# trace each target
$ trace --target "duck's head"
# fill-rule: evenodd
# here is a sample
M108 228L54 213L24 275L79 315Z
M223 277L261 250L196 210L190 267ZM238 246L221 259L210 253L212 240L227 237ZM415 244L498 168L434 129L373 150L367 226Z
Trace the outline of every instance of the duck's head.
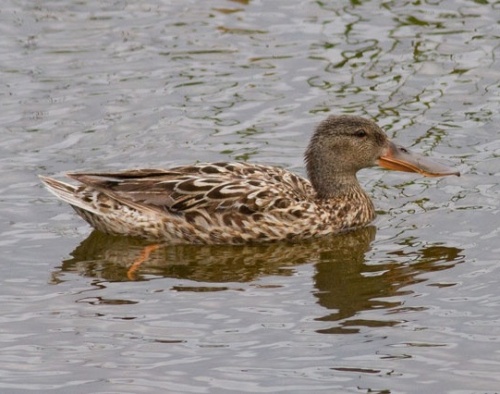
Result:
M393 170L419 173L425 176L433 177L451 175L460 175L458 171L419 154L410 152L409 150L390 141L384 132L372 121L356 116L343 115L339 116L331 116L319 124L311 139L305 155L307 171L312 184L320 197L325 198L338 194L345 187L349 187L357 182L354 174L361 169L377 165Z

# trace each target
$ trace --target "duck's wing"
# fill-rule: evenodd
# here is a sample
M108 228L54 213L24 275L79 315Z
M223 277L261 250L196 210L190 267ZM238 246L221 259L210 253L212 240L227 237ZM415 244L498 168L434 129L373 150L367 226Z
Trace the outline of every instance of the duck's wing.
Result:
M242 214L264 213L274 210L292 209L310 198L313 192L310 183L304 179L286 170L276 167L239 163L212 163L178 167L166 170L156 169L144 169L113 173L71 173L67 175L83 184L88 188L93 189L123 204L139 210L151 210L174 214L184 214L201 210L208 214L212 213L233 211Z

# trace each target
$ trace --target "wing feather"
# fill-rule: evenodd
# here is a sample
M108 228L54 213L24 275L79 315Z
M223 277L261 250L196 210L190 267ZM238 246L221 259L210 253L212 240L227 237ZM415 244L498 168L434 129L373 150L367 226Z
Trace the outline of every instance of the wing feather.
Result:
M274 167L242 163L213 163L172 168L168 170L154 169L147 169L113 173L72 173L68 176L125 204L140 209L147 209L179 214L202 210L209 214L222 210L245 214L275 210L281 210L295 206L308 199L313 191L309 182L286 170Z

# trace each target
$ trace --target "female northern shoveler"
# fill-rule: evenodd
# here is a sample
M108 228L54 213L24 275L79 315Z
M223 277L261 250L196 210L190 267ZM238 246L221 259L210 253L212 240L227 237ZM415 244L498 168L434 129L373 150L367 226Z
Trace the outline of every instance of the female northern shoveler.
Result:
M75 186L45 177L40 177L50 191L62 200L68 203L91 225L102 232L118 235L137 236L161 242L174 243L235 244L284 240L295 241L354 229L369 224L375 217L373 204L356 179L356 171L377 164L389 169L417 173L428 176L460 175L457 171L414 153L389 141L384 132L372 121L353 116L331 116L318 125L304 156L310 182L282 168L246 163L218 163L200 164L164 169L144 169L113 173L68 173L69 177L78 181L83 185Z

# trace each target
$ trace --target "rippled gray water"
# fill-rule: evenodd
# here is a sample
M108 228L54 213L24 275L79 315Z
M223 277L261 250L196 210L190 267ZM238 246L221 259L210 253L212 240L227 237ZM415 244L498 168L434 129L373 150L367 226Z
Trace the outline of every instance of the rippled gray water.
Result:
M0 392L81 393L220 393L232 392L337 393L494 393L500 391L500 281L499 255L500 139L498 134L500 93L499 33L500 5L492 1L259 1L255 0L213 1L40 1L4 0L0 12L0 253ZM370 168L359 176L380 211L374 226L349 234L297 245L280 244L248 247L174 247L156 250L141 267L133 266L144 245L139 241L97 234L41 187L37 174L62 175L63 171L155 167L214 160L243 160L280 165L303 174L302 154L314 125L332 113L351 113L373 118L398 142L456 165L463 174L461 178L429 179Z

